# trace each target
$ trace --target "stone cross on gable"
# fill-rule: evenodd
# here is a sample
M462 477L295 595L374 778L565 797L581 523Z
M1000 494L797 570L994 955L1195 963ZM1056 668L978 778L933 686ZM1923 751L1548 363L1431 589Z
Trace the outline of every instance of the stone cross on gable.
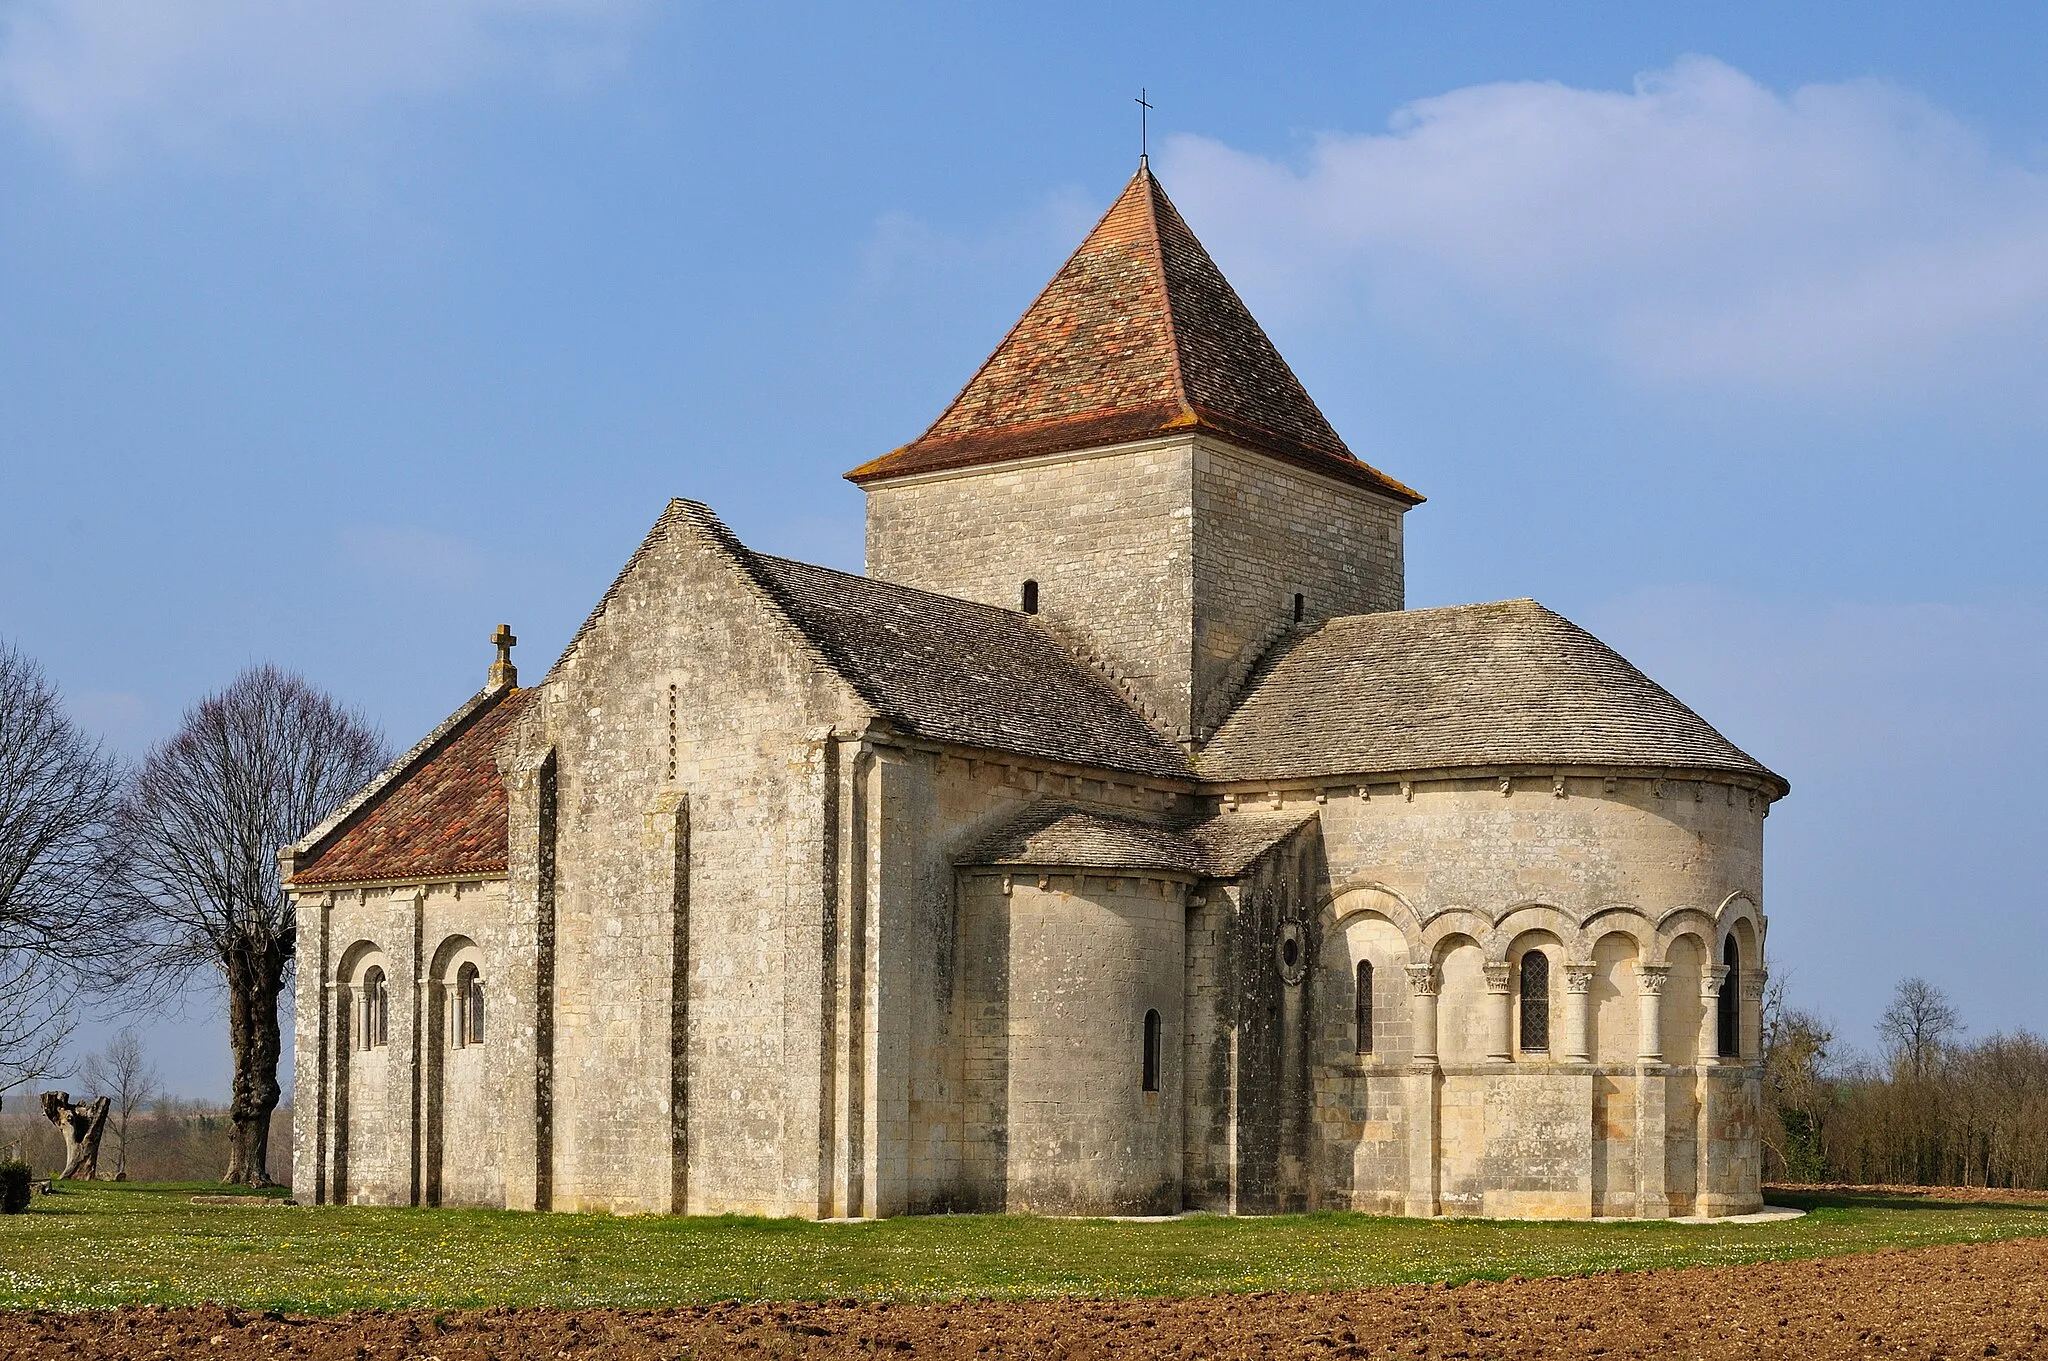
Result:
M511 649L518 642L508 624L500 623L489 638L497 649L497 657L488 671L487 688L509 687L517 685L517 671L511 660Z

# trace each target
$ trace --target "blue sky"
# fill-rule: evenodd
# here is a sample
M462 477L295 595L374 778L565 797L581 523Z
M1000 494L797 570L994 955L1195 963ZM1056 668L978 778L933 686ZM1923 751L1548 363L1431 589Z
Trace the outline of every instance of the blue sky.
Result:
M481 683L492 624L512 621L528 668L548 662L671 494L705 498L758 547L857 568L861 503L840 472L917 434L965 379L1134 168L1137 87L1152 92L1154 165L1182 210L1356 452L1431 496L1409 519L1411 605L1533 595L1593 628L1795 784L1768 824L1773 968L1860 1045L1898 977L1919 972L1955 994L1973 1028L2044 1027L2036 771L2048 754L2048 573L2041 550L2048 324L2048 7L2004 5L1693 5L692 7L635 0L152 0L0 0L0 630L44 661L84 722L133 755L172 729L183 706L256 659L291 665L368 712L402 747ZM174 1087L224 1095L226 1044L203 1002L150 1034Z

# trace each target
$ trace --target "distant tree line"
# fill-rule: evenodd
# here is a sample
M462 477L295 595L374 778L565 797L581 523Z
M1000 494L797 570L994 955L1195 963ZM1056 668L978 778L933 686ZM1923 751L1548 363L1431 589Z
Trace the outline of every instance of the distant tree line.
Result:
M2048 1189L2048 1040L2023 1030L1966 1041L1961 1013L1939 989L1917 977L1901 982L1879 1024L1880 1049L1874 1058L1840 1048L1832 1026L1811 1013L1790 1006L1782 986L1774 986L1766 1007L1764 1075L1765 1179L1798 1182L1947 1185Z

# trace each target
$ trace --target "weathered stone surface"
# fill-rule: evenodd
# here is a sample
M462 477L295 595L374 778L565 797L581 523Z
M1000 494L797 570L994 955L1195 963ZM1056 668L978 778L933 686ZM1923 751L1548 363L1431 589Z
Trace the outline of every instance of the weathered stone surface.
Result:
M1785 785L1581 630L1529 603L1401 616L1403 499L1199 425L1134 442L866 477L870 581L751 553L701 504L672 502L546 679L526 691L502 657L484 694L286 858L300 902L295 1187L311 1201L842 1217L965 1209L1064 1213L1261 1212L1329 1207L1424 1215L1720 1215L1757 1209L1763 817ZM420 855L407 830L437 806L486 810L502 849L465 823L461 862ZM490 753L446 754L506 699ZM1720 1053L1723 998L1740 1044Z

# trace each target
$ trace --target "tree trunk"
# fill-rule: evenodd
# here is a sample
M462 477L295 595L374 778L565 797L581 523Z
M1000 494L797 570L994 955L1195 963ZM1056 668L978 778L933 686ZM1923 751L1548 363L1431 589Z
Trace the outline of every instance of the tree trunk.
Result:
M104 1096L87 1105L71 1103L68 1091L42 1094L41 1103L44 1115L62 1133L65 1149L65 1164L58 1179L92 1180L97 1178L97 1160L99 1148L106 1126L110 1100Z
M233 945L225 961L229 1000L230 1040L234 1062L229 1164L223 1182L251 1186L272 1186L267 1165L270 1120L281 1098L277 1072L282 1049L278 1005L290 951L288 944L244 940Z

